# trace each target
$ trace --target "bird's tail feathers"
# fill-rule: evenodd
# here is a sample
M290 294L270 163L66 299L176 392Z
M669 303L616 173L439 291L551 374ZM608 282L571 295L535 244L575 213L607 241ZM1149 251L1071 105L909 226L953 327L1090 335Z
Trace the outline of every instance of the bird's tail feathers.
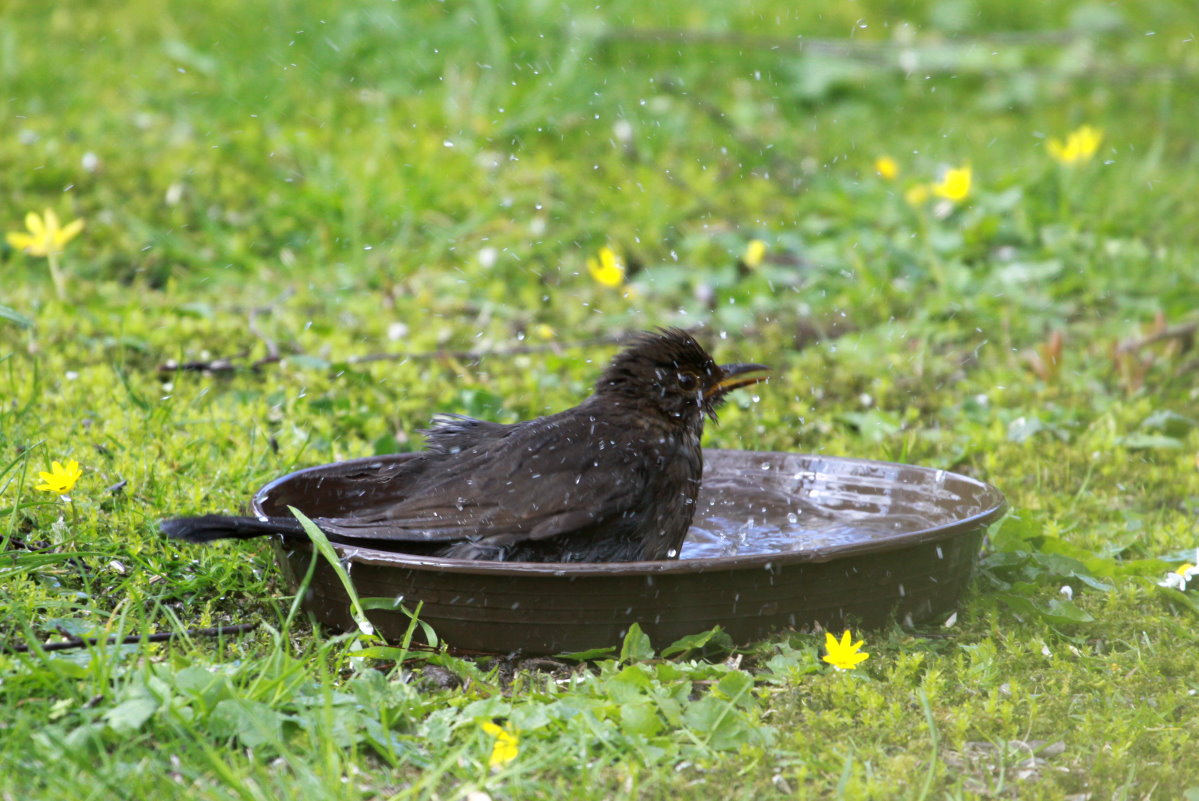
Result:
M201 516L167 519L160 523L161 530L168 537L192 542L201 543L222 539L247 539L270 534L297 535L304 536L304 531L298 520L281 517L274 517L263 520L254 517L232 516L210 514Z

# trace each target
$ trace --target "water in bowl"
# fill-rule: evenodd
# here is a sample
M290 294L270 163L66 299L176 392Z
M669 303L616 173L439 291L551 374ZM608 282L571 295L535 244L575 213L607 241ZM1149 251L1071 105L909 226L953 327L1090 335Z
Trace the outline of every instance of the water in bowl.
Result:
M950 500L960 504L962 499L938 480L917 484L897 482L892 465L841 475L790 467L785 456L781 463L743 464L740 470L707 475L703 483L693 524L679 556L683 559L711 558L817 550L887 538L931 528L952 521Z

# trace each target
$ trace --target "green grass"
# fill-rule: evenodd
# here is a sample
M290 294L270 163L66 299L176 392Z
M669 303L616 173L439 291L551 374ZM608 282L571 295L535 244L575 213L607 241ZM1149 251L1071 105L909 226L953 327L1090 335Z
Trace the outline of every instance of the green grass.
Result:
M1118 355L1115 344L1199 320L1198 59L1190 4L1008 4L991 0L853 4L595 3L211 3L180 7L135 1L16 5L0 22L4 231L45 207L88 225L61 257L68 297L57 300L44 259L0 251L0 642L41 643L63 631L109 637L258 621L252 635L56 652L0 653L0 798L458 798L479 789L496 798L1199 798L1193 763L1199 748L1199 587L1171 594L1155 584L1199 545L1199 370L1192 332ZM161 539L155 521L170 514L239 509L253 489L294 467L420 446L414 432L437 410L519 420L579 402L621 333L665 324L701 325L718 358L770 362L778 379L731 404L706 444L901 460L967 472L997 484L1013 504L953 625L866 632L869 660L851 674L824 669L818 635L789 632L745 650L657 657L669 644L629 639L621 656L551 675L500 661L435 658L403 664L362 638L312 630L261 542L190 549ZM969 162L974 191L960 206L908 206L904 190ZM1044 142L1089 122L1105 132L1094 160L1068 169L1050 160ZM619 292L592 282L584 262L608 243L630 264L630 287ZM53 459L85 468L68 505L32 488ZM520 756L492 771L483 720L520 730ZM235 369L218 375L158 370L166 363L225 357ZM736 261L755 237L768 243L767 263L743 270ZM874 174L873 159L887 153L903 168L893 183ZM1058 331L1061 358L1036 367ZM481 359L432 356L440 351L492 352Z

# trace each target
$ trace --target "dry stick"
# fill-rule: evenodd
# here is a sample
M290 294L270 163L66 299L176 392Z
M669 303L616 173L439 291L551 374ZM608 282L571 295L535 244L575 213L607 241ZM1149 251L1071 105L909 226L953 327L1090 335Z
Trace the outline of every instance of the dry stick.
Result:
M348 358L347 363L357 364L381 361L395 361L427 359L434 359L438 360L451 359L463 361L477 361L487 357L501 356L525 355L550 352L559 353L567 349L583 348L604 345L620 344L628 340L628 334L597 338L569 343L548 343L540 345L522 345L490 350L460 351L451 351L443 350L392 354L380 353Z
M1066 45L1095 34L1060 30L1025 32L1004 32L986 35L905 42L890 40L883 41L820 39L800 37L776 37L730 32L697 31L681 29L641 29L620 28L602 33L600 41L663 44L724 46L777 52L810 53L847 58L879 66L898 66L897 59L901 53L950 48L965 50L975 47L996 46L1020 47L1044 45ZM1171 81L1196 73L1192 65L1131 68L1126 65L1095 64L1078 75L1107 82L1122 83L1156 81ZM1049 69L1018 69L1010 72L1025 74L1042 74Z
M1164 340L1171 339L1185 340L1194 336L1199 329L1199 321L1186 323L1169 326L1153 332L1141 338L1126 340L1118 344L1116 349L1118 353L1127 353L1134 352Z
M1002 44L1012 46L1070 43L1084 37L1080 32L1062 30L1023 32L1003 32L981 36L949 38L937 41L847 40L798 37L780 37L732 32L723 32L660 28L616 28L604 33L600 39L611 41L622 41L725 46L752 49L809 52L858 58L864 60L874 60L894 53L925 48L950 46L964 49L980 45Z
M477 361L487 357L498 357L549 352L559 353L567 349L620 344L628 339L628 333L569 343L549 343L542 345L523 345L487 350L462 351L440 350L419 352L377 353L348 357L344 361L349 364L360 364L383 361L400 361L429 359L440 360L452 359L467 361ZM193 371L214 372L230 372L239 368L232 361L249 355L245 352L232 357L223 357L207 361L167 362L156 368L160 372ZM249 368L256 369L261 366L281 362L282 358L276 349L274 353L252 363ZM272 343L260 335L268 344L268 351Z
M391 353L376 353L347 357L344 361L348 364L362 364L385 361L432 360L453 360L474 362L490 357L504 357L552 352L560 353L566 350L609 345L619 345L628 341L633 334L629 331L619 334L566 343L550 343L535 345L523 344L510 347L485 350L443 350ZM798 350L817 341L833 340L857 329L837 320L826 330L817 326L806 320L795 343ZM167 362L157 368L159 372L190 371L227 372L238 369L231 360L244 357L244 353L234 357L181 363ZM261 365L283 361L281 357L272 359L262 359L253 363L254 370ZM742 332L749 336L758 336L758 331L748 329Z
M118 640L114 637L104 638L103 643L107 645L118 644L124 645L144 642L164 642L183 635L202 637L217 637L248 632L257 628L259 623L249 623L229 626L220 626L211 628L193 629L183 632L160 632L147 635L130 635ZM40 644L36 647L44 651L57 651L96 645L101 643L101 638L91 637L82 638L66 635L70 637L67 641ZM8 652L28 652L35 647L27 644L5 645L1 650Z
M280 350L276 342L264 334L257 324L257 318L262 315L272 313L275 308L293 295L295 290L288 289L281 294L276 301L267 306L253 307L248 312L248 328L266 347L267 355L249 364L250 369L255 370L266 364L276 363L281 360ZM207 360L200 360L178 363L171 360L159 366L156 371L162 373L190 371L216 373L235 371L238 367L234 362L249 356L248 350L231 357L219 357Z

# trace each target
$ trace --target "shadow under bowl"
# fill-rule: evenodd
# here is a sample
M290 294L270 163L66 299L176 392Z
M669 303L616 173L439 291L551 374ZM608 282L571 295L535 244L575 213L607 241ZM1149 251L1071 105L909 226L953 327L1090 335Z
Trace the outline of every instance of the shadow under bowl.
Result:
M545 655L619 645L632 623L639 623L656 648L719 625L740 645L780 629L819 626L835 631L848 624L877 628L894 618L909 624L947 615L956 606L976 565L985 531L1007 509L1003 495L989 484L949 471L877 461L788 453L707 449L697 513L680 560L612 563L533 563L469 561L334 544L361 598L392 598L397 609L375 609L367 613L379 632L392 641L402 638L410 622L397 604L413 609L422 602L421 617L453 648L467 651ZM343 515L358 506L384 503L395 488L385 479L413 455L398 454L312 467L276 479L254 494L251 510L258 516L290 516L289 504L311 517ZM338 630L353 629L348 596L331 566L319 558L303 606L322 623ZM306 544L276 544L277 557L294 589L308 570L314 551Z

